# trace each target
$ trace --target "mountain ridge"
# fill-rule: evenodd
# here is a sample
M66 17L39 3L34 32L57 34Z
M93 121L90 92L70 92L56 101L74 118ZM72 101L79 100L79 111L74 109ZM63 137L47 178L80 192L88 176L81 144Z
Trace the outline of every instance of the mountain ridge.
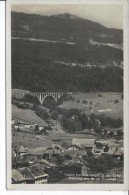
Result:
M12 28L12 36L19 36L23 37L26 36L34 38L48 38L52 39L53 36L55 40L56 39L61 39L66 38L70 41L71 37L77 42L83 39L84 42L92 38L95 40L102 42L102 41L107 42L122 43L123 41L123 31L106 27L96 22L81 18L77 16L67 13L55 15L47 16L35 14L31 14L19 12L12 12L11 14L12 22L11 20ZM28 25L28 29L24 26L26 26Z
M12 14L20 14L31 15L29 16L33 15L34 16L35 15L36 16L50 18L54 17L54 18L69 19L76 19L86 21L88 21L99 24L99 25L104 27L105 28L113 30L117 30L123 32L123 29L112 28L111 26L111 28L104 25L98 22L85 18L78 16L74 14L70 14L69 12L66 12L59 14L45 15L37 13L31 13L21 12L11 11Z

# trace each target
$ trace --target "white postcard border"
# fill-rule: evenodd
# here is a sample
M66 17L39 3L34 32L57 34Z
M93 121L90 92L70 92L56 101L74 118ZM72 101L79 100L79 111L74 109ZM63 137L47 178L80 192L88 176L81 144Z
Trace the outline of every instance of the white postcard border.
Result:
M6 12L6 114L6 119L7 123L6 127L7 145L7 154L6 158L7 162L7 189L16 190L45 190L50 191L57 190L55 191L66 190L73 190L71 191L80 190L78 191L85 190L128 190L129 186L129 167L128 169L129 161L129 154L128 156L129 150L129 119L128 121L129 113L129 64L128 66L129 59L128 61L129 53L129 41L128 37L129 33L129 4L126 0L120 1L122 0L92 0L94 1L82 0L79 1L75 0L68 0L70 1L64 0L53 0L55 1L49 0L46 1L42 0L26 0L28 1L15 0L11 1L9 0L7 1ZM124 173L124 184L70 184L35 184L37 185L31 184L25 184L27 185L21 184L11 184L11 40L11 14L10 5L13 4L53 4L54 1L54 4L123 4L124 8L124 18L123 16L124 24L124 159L124 168L125 166Z

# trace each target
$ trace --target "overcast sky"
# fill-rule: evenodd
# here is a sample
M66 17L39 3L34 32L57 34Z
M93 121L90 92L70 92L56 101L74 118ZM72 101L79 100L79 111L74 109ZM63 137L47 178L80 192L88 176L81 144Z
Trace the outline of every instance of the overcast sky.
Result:
M29 13L34 13L44 15L48 15L48 16L57 14L66 13L66 12L80 17L94 21L99 23L105 26L110 28L114 28L123 29L123 9L122 5L114 4L100 4L94 5L96 4L74 5L65 5L67 4L61 5L55 5L57 4L51 5L47 5L43 4L37 5L31 5L33 4L27 5L12 5L12 11L22 12Z

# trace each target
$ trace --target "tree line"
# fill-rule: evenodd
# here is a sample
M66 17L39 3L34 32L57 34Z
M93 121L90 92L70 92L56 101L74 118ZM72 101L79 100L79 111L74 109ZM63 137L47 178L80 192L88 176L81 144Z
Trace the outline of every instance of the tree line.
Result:
M78 62L81 62L85 57L84 61L89 61L88 52L83 53L83 49L75 49L76 52L73 52L72 49L65 46L57 46L47 45L36 43L32 43L25 41L16 41L12 43L12 88L21 88L26 89L30 91L61 91L66 92L70 91L75 92L89 92L93 91L114 92L123 92L123 69L116 67L108 67L103 69L98 67L91 67L93 68L84 67L84 68L76 66L76 67L67 66L63 64L59 64L55 62L55 60L76 61L78 57ZM94 51L90 51L91 60L95 63L98 61L102 60L102 64L109 61L113 60L118 57L114 57L116 55L121 58L120 50L117 54L114 53L115 49L110 50L105 53L103 47ZM111 59L111 54L114 58Z

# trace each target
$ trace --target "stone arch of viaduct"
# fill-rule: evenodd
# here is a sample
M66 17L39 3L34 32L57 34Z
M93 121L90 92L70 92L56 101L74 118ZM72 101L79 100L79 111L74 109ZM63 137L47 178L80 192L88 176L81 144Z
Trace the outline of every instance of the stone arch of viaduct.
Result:
M36 93L31 93L31 95L36 96L41 104L43 104L44 101L46 97L50 96L54 98L56 102L57 101L58 101L63 94L62 92L34 92Z

